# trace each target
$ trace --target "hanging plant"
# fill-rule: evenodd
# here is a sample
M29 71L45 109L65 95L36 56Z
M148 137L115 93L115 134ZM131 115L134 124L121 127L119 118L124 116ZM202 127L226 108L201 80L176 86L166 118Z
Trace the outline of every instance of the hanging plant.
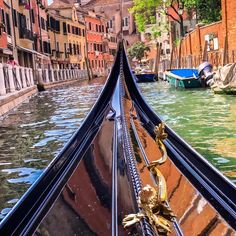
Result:
M5 24L2 22L0 22L0 28L5 28Z
M210 33L209 36L209 41L211 41L216 37L214 33Z

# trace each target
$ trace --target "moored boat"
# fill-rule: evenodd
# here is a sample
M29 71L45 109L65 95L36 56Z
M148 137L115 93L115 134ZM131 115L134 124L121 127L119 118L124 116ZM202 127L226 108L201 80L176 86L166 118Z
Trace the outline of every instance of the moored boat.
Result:
M213 74L212 78L209 83L212 90L217 94L221 94L236 95L236 63L231 63L233 64L228 64L223 67L218 69L215 74Z
M99 98L80 128L73 136L60 153L0 224L0 235L124 235L217 235L223 232L227 235L233 235L236 228L236 211L235 186L167 126L165 127L161 119L152 111L143 98L138 89L128 63L123 44L120 44L115 63L105 86Z
M203 84L198 74L198 70L196 69L171 69L173 70L166 71L165 74L165 78L169 83L177 88L177 87L186 88L198 88L203 87Z
M157 81L156 75L152 73L144 73L140 74L135 74L136 80L138 83L154 82Z

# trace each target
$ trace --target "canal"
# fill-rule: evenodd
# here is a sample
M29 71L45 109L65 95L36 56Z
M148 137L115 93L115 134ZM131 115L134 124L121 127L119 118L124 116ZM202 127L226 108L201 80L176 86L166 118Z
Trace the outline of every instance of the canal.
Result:
M235 183L236 183L236 97L227 95L216 95L209 89L177 89L171 86L166 82L160 82L156 83L152 83L140 84L141 90L146 100L156 113L161 116L164 121L202 155Z
M40 175L44 169L58 153L74 132L80 125L84 118L91 108L98 96L102 88L102 81L96 81L90 84L84 83L76 86L54 89L40 93L36 95L0 120L0 182L1 186L0 197L0 218L3 218L29 187ZM151 106L165 121L172 128L189 143L234 182L236 182L236 97L231 96L215 95L209 90L176 90L164 82L139 84L145 98Z
M40 175L44 169L62 148L82 122L101 92L103 81L96 81L90 84L86 82L78 84L75 86L54 89L39 93L8 114L7 116L0 120L0 184L1 188L0 195L0 220L4 217L29 187Z

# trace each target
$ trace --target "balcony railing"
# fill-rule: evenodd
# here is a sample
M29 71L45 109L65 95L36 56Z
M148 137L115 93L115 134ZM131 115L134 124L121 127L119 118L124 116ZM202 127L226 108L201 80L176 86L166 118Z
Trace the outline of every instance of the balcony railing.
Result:
M28 4L28 0L19 0L19 4L20 6L24 6Z
M61 56L61 55L60 51L56 51L56 58L60 58Z
M32 31L29 30L25 28L20 28L19 31L19 37L22 39L26 39L33 40L33 35Z

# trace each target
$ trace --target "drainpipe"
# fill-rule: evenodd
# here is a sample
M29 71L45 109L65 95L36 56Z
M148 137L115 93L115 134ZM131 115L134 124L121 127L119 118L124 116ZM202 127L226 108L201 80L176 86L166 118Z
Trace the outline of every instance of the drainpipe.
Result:
M30 23L31 33L33 37L33 26L31 12L31 1L29 0L29 15ZM36 62L35 64L36 60L36 55L34 54L32 54L33 68L33 75L35 79L36 77ZM33 40L32 43L33 45Z
M87 29L84 13L82 12L81 11L83 19L85 26L84 33L85 31L85 61L87 69L88 79L90 80L94 78L90 62L88 56L88 48L87 33Z
M224 1L225 13L224 11L225 15L225 35L224 46L223 63L223 67L224 65L229 63L228 48L228 28L227 19L228 21L227 17L228 19L227 10L227 0Z
M37 3L38 15L38 22L40 34L40 40L41 38L40 45L40 51L42 54L43 50L42 39L42 34L41 19L39 6Z

